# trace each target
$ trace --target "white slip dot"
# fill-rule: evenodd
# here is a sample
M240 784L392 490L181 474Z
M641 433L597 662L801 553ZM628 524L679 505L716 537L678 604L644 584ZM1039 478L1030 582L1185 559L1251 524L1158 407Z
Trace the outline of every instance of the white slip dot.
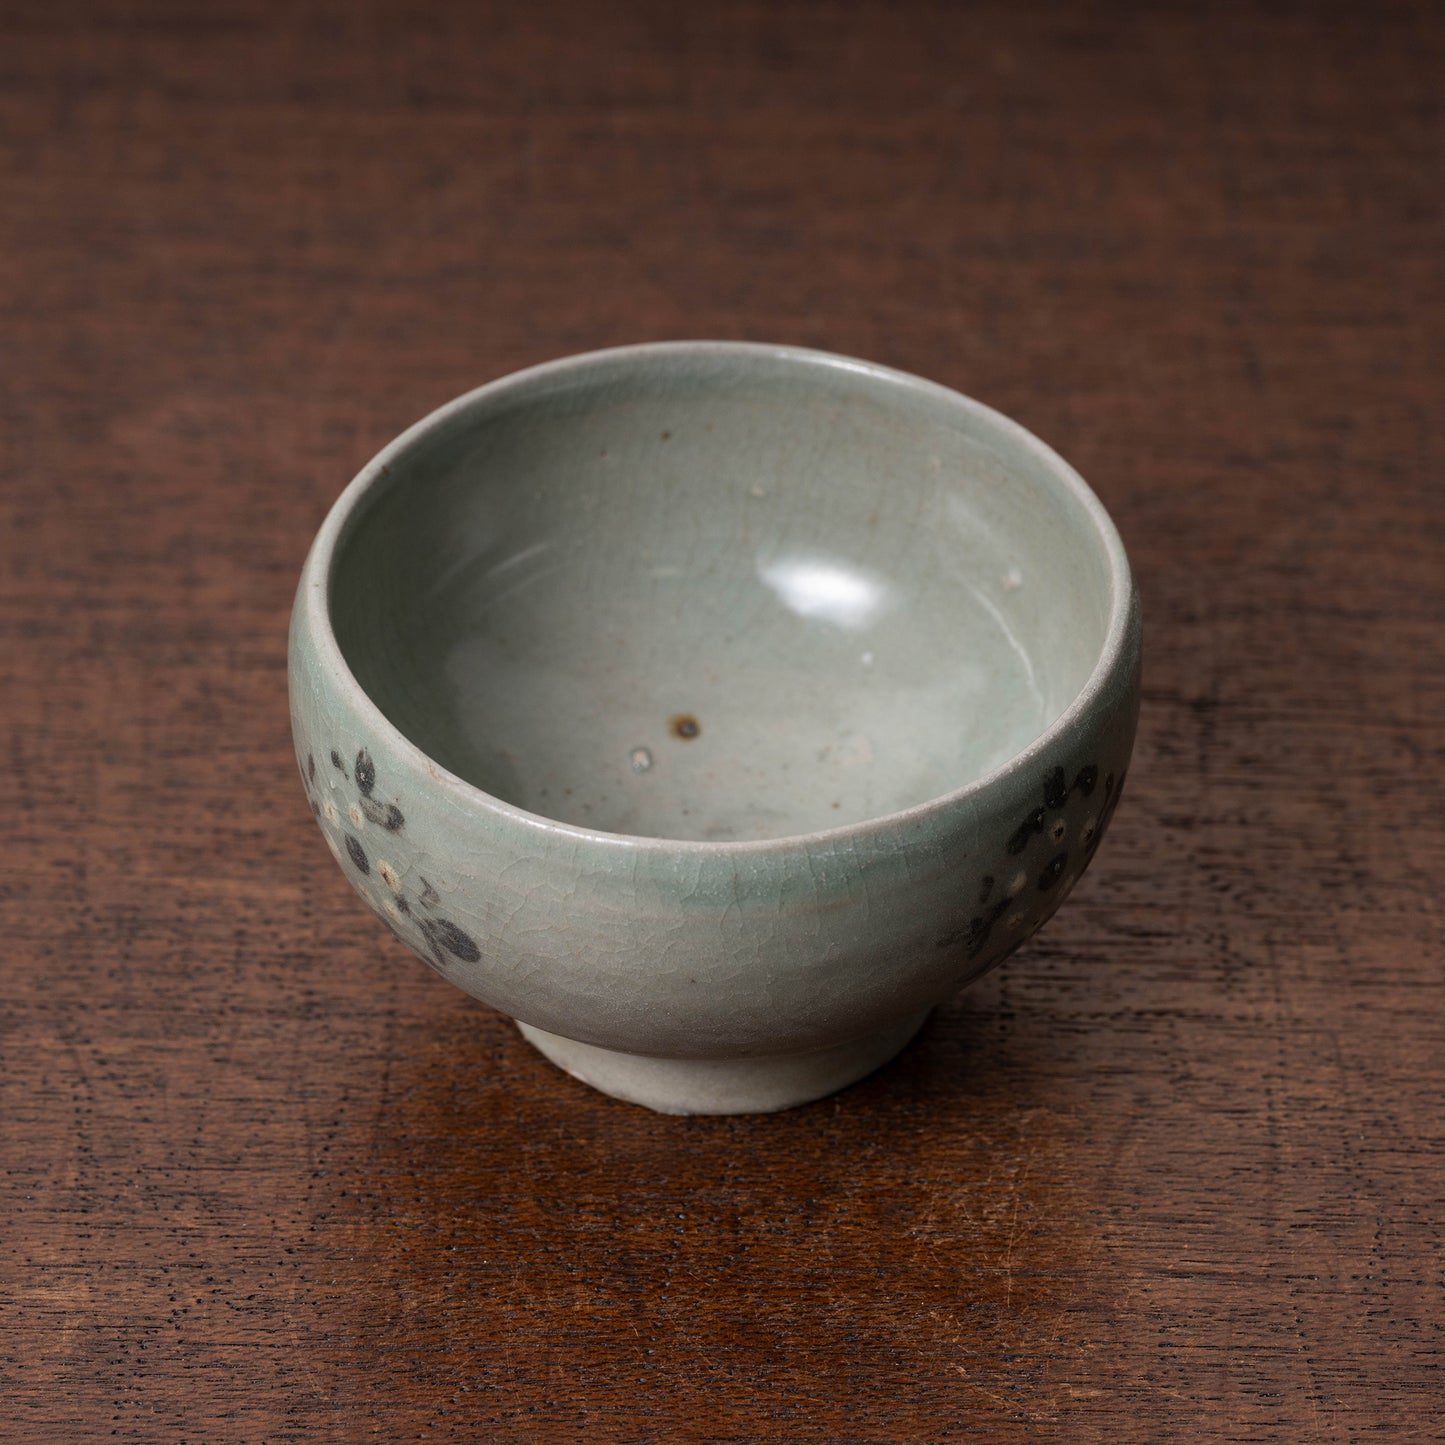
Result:
M1009 884L1007 896L1011 898L1018 896L1027 885L1027 873L1021 870L1014 877Z

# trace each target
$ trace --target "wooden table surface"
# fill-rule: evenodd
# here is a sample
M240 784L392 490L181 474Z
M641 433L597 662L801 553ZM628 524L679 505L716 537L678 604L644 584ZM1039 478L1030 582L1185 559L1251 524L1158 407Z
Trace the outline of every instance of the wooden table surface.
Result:
M0 746L7 823L0 881L0 1438L14 1441L1312 1441L1445 1439L1445 963L1440 896L1445 857L1445 503L1441 437L1443 10L1431 5L1210 7L788 3L459 5L9 1L0 11ZM606 344L681 336L750 337L822 346L929 375L1010 412L1076 462L1114 514L1134 560L1147 610L1146 692L1130 792L1092 872L1041 938L944 1009L900 1061L838 1097L778 1116L671 1120L589 1093L536 1056L507 1021L434 977L361 910L314 829L293 769L285 695L285 624L303 551L340 487L383 442L444 399L525 364Z

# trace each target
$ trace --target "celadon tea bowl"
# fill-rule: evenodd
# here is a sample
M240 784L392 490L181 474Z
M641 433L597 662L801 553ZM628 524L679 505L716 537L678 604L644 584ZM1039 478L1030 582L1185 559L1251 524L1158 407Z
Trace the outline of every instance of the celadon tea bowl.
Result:
M353 480L320 529L300 579L290 635L291 718L305 788L325 838L351 884L398 937L446 978L518 1021L526 1037L564 1070L613 1095L673 1113L765 1111L812 1100L862 1077L900 1050L934 1006L1004 958L1053 913L1092 858L1121 794L1137 717L1140 621L1126 556L1104 509L1072 468L1012 421L946 388L860 361L779 346L704 342L634 346L557 361L496 381L440 409L392 443Z

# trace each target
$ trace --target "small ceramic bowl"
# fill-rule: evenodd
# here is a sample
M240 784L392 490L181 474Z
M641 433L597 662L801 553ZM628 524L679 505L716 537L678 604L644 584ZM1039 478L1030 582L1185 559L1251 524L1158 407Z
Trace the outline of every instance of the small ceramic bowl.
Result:
M506 377L443 407L388 446L348 487L320 529L302 573L290 635L291 710L297 753L313 812L347 879L396 935L447 979L518 1020L526 1037L566 1071L615 1096L678 1114L767 1111L814 1099L858 1079L898 1052L938 1003L1008 955L1055 911L1094 854L1122 791L1137 714L1141 623L1125 553L1106 512L1076 473L1030 433L984 406L918 378L839 356L769 345L669 342L577 356Z

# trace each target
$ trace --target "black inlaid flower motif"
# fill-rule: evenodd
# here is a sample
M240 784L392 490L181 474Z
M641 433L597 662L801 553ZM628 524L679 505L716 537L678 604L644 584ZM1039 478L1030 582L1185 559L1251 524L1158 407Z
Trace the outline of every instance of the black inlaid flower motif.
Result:
M1111 772L1104 779L1104 801L1096 816L1087 810L1084 818L1070 817L1070 803L1091 798L1099 784L1099 767L1091 762L1081 766L1070 783L1065 766L1053 766L1041 780L1042 805L1029 810L1006 840L1005 852L1023 865L999 896L995 873L983 878L977 905L980 910L966 925L939 940L939 948L964 947L970 960L983 952L999 924L1006 920L1015 943L1043 921L1056 903L1045 904L1037 895L1053 893L1070 874L1070 864L1076 863L1076 875L1098 844L1122 793L1123 775L1116 781ZM1044 838L1051 851L1034 873L1027 862L1036 838ZM1027 902L1023 894L1032 880L1034 902Z
M1040 892L1047 892L1054 887L1062 876L1068 862L1068 852L1060 852L1052 858L1040 873L1037 886Z
M1044 783L1044 804L1046 809L1055 810L1063 807L1068 798L1069 791L1066 781L1066 775L1063 767L1056 767L1046 777Z
M1033 810L1024 820L1010 837L1007 846L1008 854L1016 856L1024 852L1032 838L1042 833L1047 810L1041 807Z
M466 962L477 962L481 956L479 947L469 935L449 920L442 918L421 920L421 926L430 942Z
M480 946L465 930L440 912L442 899L428 879L418 877L419 891L410 897L401 874L390 863L369 853L358 834L369 823L392 835L402 832L406 820L399 805L377 796L378 779L375 765L365 747L357 751L349 774L338 749L329 750L333 768L356 787L356 800L343 811L318 785L315 753L308 752L301 771L313 812L335 846L362 879L379 878L386 890L379 898L372 889L357 883L389 928L407 946L443 972L452 960L473 964L482 958ZM346 828L348 818L356 831Z

